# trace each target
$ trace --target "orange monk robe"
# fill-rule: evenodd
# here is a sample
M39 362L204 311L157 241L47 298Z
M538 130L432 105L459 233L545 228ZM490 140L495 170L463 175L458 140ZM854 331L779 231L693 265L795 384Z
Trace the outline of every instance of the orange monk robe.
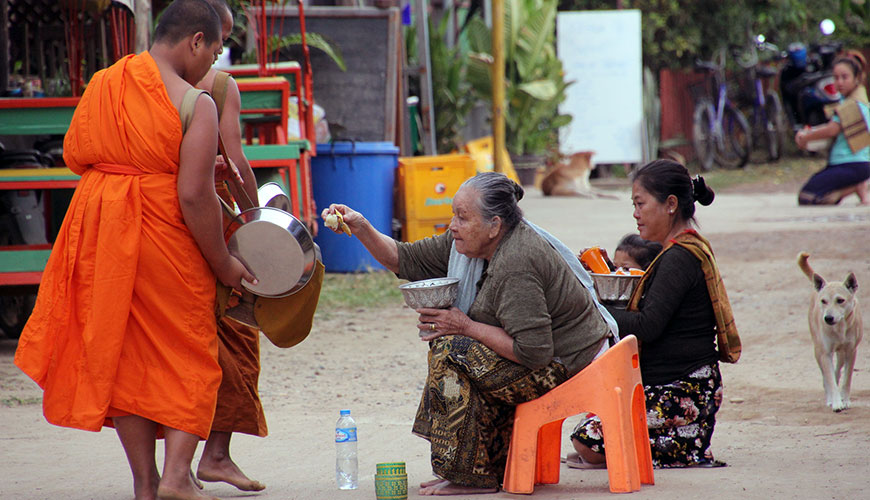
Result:
M147 53L127 57L93 76L77 108L64 142L64 161L81 177L43 275L34 311L21 336L14 362L44 389L44 417L53 424L97 431L114 416L132 414L205 438L210 430L221 373L217 360L216 322L214 314L215 278L183 220L176 189L182 131L178 110L172 105L153 58Z
M211 430L221 432L236 432L265 437L268 433L265 417L258 390L258 380L260 371L259 352L260 329L248 326L225 316L218 320L217 336L218 340L218 361L222 371L222 378L218 392L217 403ZM215 185L218 195L231 206L235 202L223 181ZM233 222L224 212L223 222L226 228ZM218 104L219 114L222 108Z
M218 326L219 353L218 357L222 372L222 378L218 393L217 404L212 425L212 431L245 433L265 438L268 432L265 416L258 392L258 379L260 371L259 356L259 329L250 327L227 317L219 319Z

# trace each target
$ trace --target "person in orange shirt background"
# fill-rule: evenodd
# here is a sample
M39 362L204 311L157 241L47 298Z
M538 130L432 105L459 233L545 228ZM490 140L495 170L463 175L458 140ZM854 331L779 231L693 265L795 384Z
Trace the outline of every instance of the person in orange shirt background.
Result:
M218 363L215 315L215 278L228 286L239 287L242 279L256 281L239 260L230 255L222 237L221 212L214 185L218 122L214 102L192 87L205 75L221 50L220 20L216 11L203 0L175 0L164 12L155 31L151 50L124 58L93 76L77 107L64 141L64 161L81 177L45 269L34 311L21 335L14 362L44 389L43 414L51 424L94 431L106 426L115 426L132 471L135 498L209 499L196 488L188 472L199 439L209 435L221 373ZM158 472L155 459L156 437L165 435L165 457L162 475ZM188 105L194 110L186 133L178 112Z

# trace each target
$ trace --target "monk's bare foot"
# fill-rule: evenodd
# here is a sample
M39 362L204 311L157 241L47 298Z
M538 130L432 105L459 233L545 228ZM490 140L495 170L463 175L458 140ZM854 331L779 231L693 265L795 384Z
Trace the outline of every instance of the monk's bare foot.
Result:
M190 473L190 477L195 486L199 489L202 490L204 487L202 483L196 476L191 467Z
M444 481L445 480L438 478L436 478L431 480L423 482L420 485L421 488L427 488L435 485Z
M158 500L221 500L216 497L205 495L191 483L187 487L175 488L167 485L161 484L157 491L157 496Z
M137 488L133 488L133 500L157 500L157 483L155 482L153 487L140 490Z
M203 481L210 482L225 482L234 486L240 490L245 491L259 491L264 490L266 486L258 481L252 480L246 476L236 464L227 455L225 457L215 460L204 457L199 462L196 477Z
M157 495L160 478L159 474L155 472L154 476L148 481L143 481L144 484L140 486L134 479L134 500L157 500Z
M442 480L437 483L420 489L419 494L422 496L439 496L462 495L497 493L499 488L485 488L471 487L458 485L446 480Z

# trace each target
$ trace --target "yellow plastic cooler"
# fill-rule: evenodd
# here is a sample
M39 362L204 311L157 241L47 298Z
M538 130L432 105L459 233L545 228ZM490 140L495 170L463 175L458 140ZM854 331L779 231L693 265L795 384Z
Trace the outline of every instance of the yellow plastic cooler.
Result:
M446 230L452 216L452 200L460 185L467 179L476 173L474 162L469 154L450 154L448 155L408 157L399 158L397 205L396 213L402 225L402 241L413 241L442 233Z

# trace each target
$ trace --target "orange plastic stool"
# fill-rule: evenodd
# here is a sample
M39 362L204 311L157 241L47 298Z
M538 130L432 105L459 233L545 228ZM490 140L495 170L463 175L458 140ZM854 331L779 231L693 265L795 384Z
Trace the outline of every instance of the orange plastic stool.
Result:
M595 413L602 421L610 492L631 492L640 490L640 484L654 484L651 451L647 426L645 400L639 365L637 338L629 334L579 373L541 397L517 406L504 479L503 489L507 492L529 494L533 492L535 484L554 484L559 483L562 424L565 419L585 411Z

